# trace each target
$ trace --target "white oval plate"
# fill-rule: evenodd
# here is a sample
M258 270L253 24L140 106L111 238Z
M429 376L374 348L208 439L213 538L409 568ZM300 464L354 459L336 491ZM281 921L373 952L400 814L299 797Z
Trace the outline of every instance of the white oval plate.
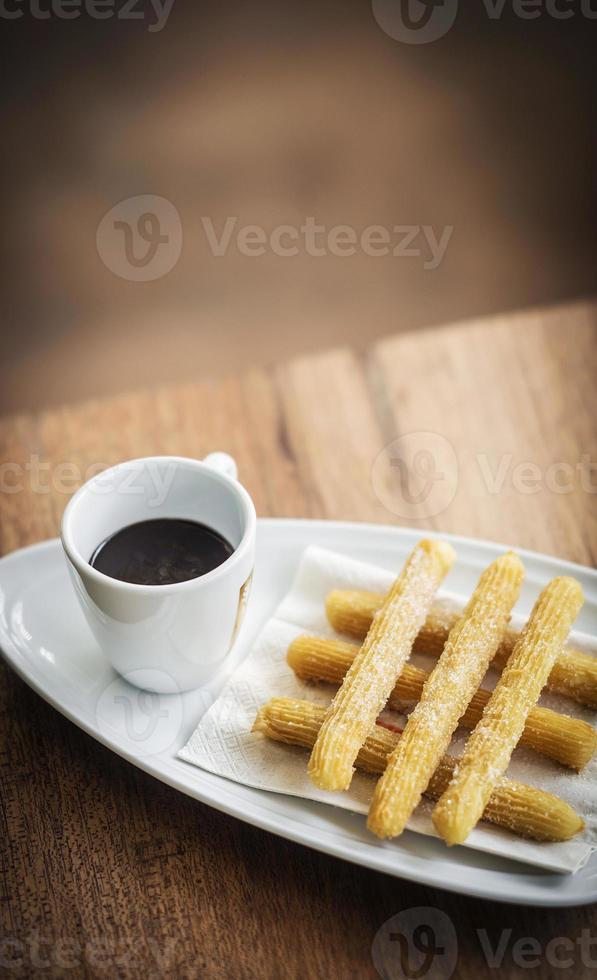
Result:
M52 540L15 552L0 560L0 644L5 658L26 683L77 725L130 762L186 794L249 823L305 845L385 873L464 894L513 903L552 906L578 905L597 901L597 854L575 875L550 874L467 849L448 850L440 841L407 832L394 842L380 842L367 834L363 817L325 805L248 788L186 764L175 755L189 737L202 714L216 698L227 677L247 653L260 628L290 587L301 553L310 543L394 570L424 531L375 525L265 518L258 522L256 571L248 615L225 671L209 687L181 695L150 696L128 685L108 666L91 635L73 594L59 540ZM569 573L580 579L587 601L576 626L586 633L597 635L597 571L521 550L527 573L519 609L529 611L537 590L556 574ZM505 549L501 545L453 536L443 535L454 543L460 560L451 574L451 589L464 595L472 591L481 569Z

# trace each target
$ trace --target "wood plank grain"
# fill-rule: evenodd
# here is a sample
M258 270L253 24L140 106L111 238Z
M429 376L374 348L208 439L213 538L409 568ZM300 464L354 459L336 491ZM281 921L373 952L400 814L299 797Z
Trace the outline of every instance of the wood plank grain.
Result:
M409 523L445 531L494 539L589 564L597 561L597 402L595 384L597 372L597 305L579 304L570 307L512 315L390 339L376 346L369 361L376 400L388 445L387 458L378 478L384 482L384 500ZM427 485L425 471L417 478L417 448L431 452L432 477ZM408 471L395 464L402 451ZM422 499L408 503L409 481L411 498L419 491Z
M375 494L371 484L371 464L383 446L381 432L374 414L362 370L353 355L340 351L313 358L298 359L278 370L276 375L287 421L287 430L304 486L310 488L310 515L336 519L386 521L388 513Z
M174 792L118 758L74 727L2 666L0 690L0 868L0 917L7 975L217 978L375 978L370 946L382 923L405 907L431 907L450 916L458 933L458 977L470 980L489 974L478 931L496 948L503 929L514 928L498 974L509 980L530 974L512 959L512 943L528 935L544 946L555 936L577 937L596 923L592 910L545 911L523 910L451 896L349 865L252 828ZM586 502L576 491L553 502L543 491L532 498L534 528L528 528L510 491L488 497L480 493L471 454L507 452L545 464L594 447L589 362L595 319L593 308L578 309L477 325L386 341L371 354L368 376L353 353L335 351L216 381L139 392L0 422L3 487L0 497L0 548L4 551L56 534L63 508L76 485L93 470L129 457L157 453L199 456L220 448L232 453L260 514L409 522L395 510L395 472L379 454L396 435L426 428L452 441L461 468L457 492L446 512L409 520L443 529L499 537L588 560L595 544ZM573 968L557 970L562 978L584 976L577 956ZM548 407L543 405L545 385L552 391ZM395 966L397 954L393 946L387 954Z
M214 450L227 450L237 459L240 477L253 497L259 514L381 520L386 513L369 486L371 462L383 444L359 361L348 351L336 351L282 365L270 372L255 369L243 377L169 387L88 402L35 415L0 420L0 455L4 492L0 493L0 553L57 534L63 509L76 487L93 473L122 460L136 456L167 454L201 457Z
M354 881L353 869L247 827L168 790L94 743L42 702L6 668L2 667L0 738L5 749L0 774L6 831L0 842L3 870L2 936L16 941L16 959L25 974L35 963L49 975L60 975L63 963L73 963L72 975L223 977L333 976L339 949L343 949L342 967L359 962L362 975L372 974L367 921L361 919L361 902L356 893L344 919L331 923L335 879L348 892ZM369 452L383 445L359 362L349 353L340 351L236 378L141 392L0 422L0 440L7 492L0 494L0 539L3 552L57 533L61 513L74 488L92 472L131 456L160 453L200 456L219 448L232 452L260 513L273 515L375 517L376 502L369 487ZM351 942L347 944L343 928L351 922Z

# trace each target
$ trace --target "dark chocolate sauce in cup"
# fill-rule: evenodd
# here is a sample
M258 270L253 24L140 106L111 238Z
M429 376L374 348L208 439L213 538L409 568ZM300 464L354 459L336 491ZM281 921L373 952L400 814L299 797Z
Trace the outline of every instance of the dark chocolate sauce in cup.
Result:
M183 582L203 575L215 569L234 553L234 548L219 532L199 522L175 518L158 518L131 524L114 533L97 547L90 559L91 566L110 577L127 583L146 585L165 585Z

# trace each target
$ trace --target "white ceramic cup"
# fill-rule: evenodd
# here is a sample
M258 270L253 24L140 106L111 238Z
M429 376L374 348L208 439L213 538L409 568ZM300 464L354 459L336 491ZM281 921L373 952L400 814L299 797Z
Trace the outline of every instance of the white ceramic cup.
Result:
M93 477L74 494L63 515L61 536L76 594L96 640L116 670L136 686L162 694L192 689L209 681L221 666L234 641L244 613L254 564L256 517L253 503L247 491L237 482L235 461L225 453L213 453L201 461L169 456L152 457L124 462ZM125 583L110 577L88 564L93 552L105 539L131 523L155 518L182 518L201 522L221 533L236 549L226 561L206 574L184 582L165 585L141 585Z

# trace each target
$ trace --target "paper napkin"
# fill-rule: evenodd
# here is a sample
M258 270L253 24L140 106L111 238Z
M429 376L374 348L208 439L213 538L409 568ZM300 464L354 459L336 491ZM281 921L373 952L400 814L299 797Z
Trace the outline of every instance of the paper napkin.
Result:
M181 759L229 779L266 791L296 796L367 814L375 778L356 772L348 792L330 793L317 789L307 777L308 752L268 740L263 734L250 731L259 707L273 697L292 697L328 704L334 690L328 685L314 685L297 679L285 662L289 642L302 633L336 636L327 622L324 607L325 596L334 588L357 588L385 592L393 580L390 572L322 549L311 547L304 552L293 585L256 640L251 651L179 753ZM584 865L597 844L597 763L596 759L579 775L522 746L515 751L508 773L510 777L548 791L568 801L585 818L586 831L570 842L540 843L525 841L502 829L481 822L469 836L465 846L562 873L572 873ZM432 805L424 800L407 824L410 831L437 837L430 818ZM572 716L595 722L591 712L572 702L549 693L542 703ZM467 732L458 732L449 751L461 755ZM466 599L439 592L441 600L461 609ZM435 661L417 654L412 661L430 669ZM597 642L584 638L580 645L597 655ZM395 712L388 712L395 724L404 724L404 717ZM513 625L521 625L520 617L513 616Z

